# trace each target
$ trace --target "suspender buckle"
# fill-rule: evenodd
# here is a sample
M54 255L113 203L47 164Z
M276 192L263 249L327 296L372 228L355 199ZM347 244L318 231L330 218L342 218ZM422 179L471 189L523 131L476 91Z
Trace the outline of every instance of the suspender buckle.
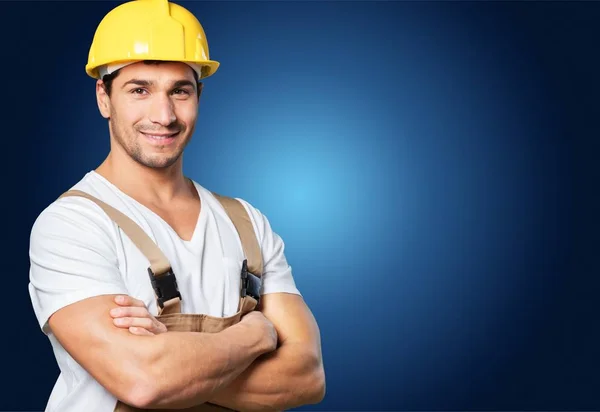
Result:
M241 297L252 296L258 303L260 300L261 278L255 275L248 270L247 259L244 259L242 266L241 277Z
M161 276L156 276L150 268L148 268L150 279L154 290L156 294L158 303L161 308L164 308L164 303L172 299L178 297L181 301L181 295L178 289L178 287L174 272L170 269Z

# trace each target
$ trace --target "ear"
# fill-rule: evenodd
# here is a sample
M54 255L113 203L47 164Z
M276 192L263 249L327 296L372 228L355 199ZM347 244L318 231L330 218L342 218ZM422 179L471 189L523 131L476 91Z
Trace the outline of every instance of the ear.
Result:
M199 100L202 93L203 87L203 82L197 82L197 90L198 98Z
M96 83L96 94L98 107L101 114L104 118L108 119L110 116L110 98L107 94L104 84L102 80L98 80Z

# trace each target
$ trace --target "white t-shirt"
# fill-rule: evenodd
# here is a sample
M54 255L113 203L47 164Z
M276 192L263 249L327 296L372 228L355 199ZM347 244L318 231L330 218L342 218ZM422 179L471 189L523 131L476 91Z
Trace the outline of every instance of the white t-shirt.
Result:
M46 412L113 412L117 400L68 354L48 329L47 320L57 310L82 299L104 294L127 294L145 302L151 313L157 315L157 305L148 273L149 262L131 241L97 204L83 197L67 197L56 200L40 213L32 228L30 242L30 257L31 261L29 291L36 317L42 330L50 340L60 371L46 407ZM124 213L141 227L155 242L168 259L175 274L182 297L181 313L200 313L221 317L235 314L239 301L240 278L243 250L235 228L219 202L207 189L194 182L201 200L201 210L193 236L189 241L184 241L160 216L127 195L95 171L89 171L73 188L87 192ZM247 202L239 198L251 218L262 252L264 266L262 294L282 292L300 295L285 257L283 241L272 229L266 217Z

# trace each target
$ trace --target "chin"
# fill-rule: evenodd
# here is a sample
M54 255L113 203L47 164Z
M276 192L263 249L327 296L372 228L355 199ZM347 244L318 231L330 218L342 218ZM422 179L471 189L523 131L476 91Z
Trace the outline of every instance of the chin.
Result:
M138 158L134 158L137 162L147 167L157 169L162 169L167 168L171 166L176 163L180 156L179 154L175 156L144 156L142 159Z

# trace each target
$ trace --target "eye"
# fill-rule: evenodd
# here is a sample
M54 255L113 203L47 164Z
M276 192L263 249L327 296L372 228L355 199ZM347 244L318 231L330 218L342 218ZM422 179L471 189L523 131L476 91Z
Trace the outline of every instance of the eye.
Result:
M190 92L188 90L184 89L175 89L173 92L173 94L178 95L190 95Z
M133 94L142 94L146 92L146 90L142 88L134 88L136 89L132 89L131 92Z

